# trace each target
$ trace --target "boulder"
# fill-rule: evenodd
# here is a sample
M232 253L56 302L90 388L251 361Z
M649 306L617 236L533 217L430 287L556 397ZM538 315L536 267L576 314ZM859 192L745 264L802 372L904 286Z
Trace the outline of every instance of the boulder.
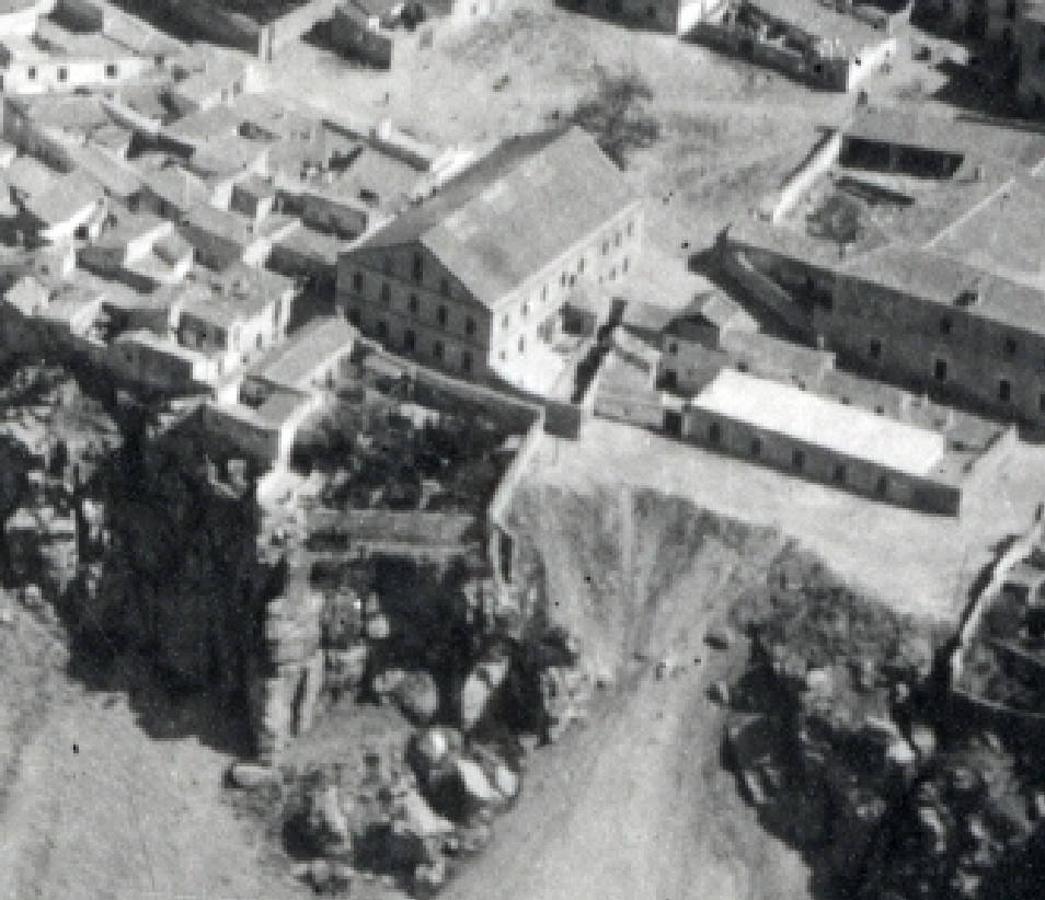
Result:
M398 668L391 668L382 671L375 675L373 680L372 687L375 694L379 697L386 697L395 694L406 677L406 672Z
M731 629L725 626L709 628L704 639L706 644L716 650L728 650L732 645L734 641L734 636Z
M715 703L722 706L728 706L730 702L730 689L728 684L724 681L719 680L712 683L708 692L709 698Z
M280 773L274 767L248 762L234 762L230 767L228 775L230 783L235 787L243 789L254 789L280 783Z
M473 806L482 807L501 801L501 795L490 782L481 766L472 760L465 758L460 758L455 761L455 770L461 786L466 796Z
M403 827L423 839L445 836L453 833L455 825L446 818L437 814L416 790L411 789L406 791L397 803L395 818L402 823Z
M379 613L367 617L365 621L365 632L368 639L375 641L387 640L391 633L391 628L389 620L385 615Z
M396 688L396 696L404 714L416 722L426 724L434 718L439 708L439 688L433 676L425 670L415 670L406 673Z
M327 683L331 686L343 689L351 689L356 687L363 681L369 656L368 646L362 642L350 645L347 649L327 649L326 654Z
M509 669L508 658L479 663L466 679L462 689L461 706L462 728L467 731L472 729L486 712L491 697L505 682Z
M445 886L447 879L447 867L446 860L440 856L429 863L422 863L415 868L413 875L413 895L420 898L433 897Z
M350 841L350 830L348 820L341 806L339 792L336 786L332 784L313 789L306 795L306 825L310 836L316 846L325 852L331 852L343 849Z
M493 773L493 785L505 800L511 800L517 798L520 788L520 776L507 765L499 762L494 768Z

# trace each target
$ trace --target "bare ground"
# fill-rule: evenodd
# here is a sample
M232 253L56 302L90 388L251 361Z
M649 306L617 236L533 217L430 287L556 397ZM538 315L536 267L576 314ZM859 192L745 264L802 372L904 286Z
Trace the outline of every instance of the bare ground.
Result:
M585 528L587 509L612 510L617 494L597 489L576 494L545 491L529 514L541 554L552 568L548 598L561 597L575 628L588 618L582 640L616 638L621 681L598 700L583 726L567 733L561 744L538 750L527 771L523 798L510 815L498 822L495 843L452 884L446 896L460 900L476 900L495 895L521 900L584 898L672 900L797 900L808 895L809 872L797 853L765 833L738 795L731 775L719 763L723 713L705 697L709 684L736 669L746 651L740 644L727 653L715 653L704 644L704 631L721 617L749 578L756 578L780 546L779 536L764 532L704 533L706 523L688 528L703 516L697 508L665 498L652 500L631 550L604 562L622 577L593 584L592 566L601 556L602 537ZM620 519L611 516L605 533L621 536ZM668 660L668 674L657 678L656 663ZM608 617L600 607L605 602L616 606ZM603 647L604 663L616 647Z
M176 702L159 692L142 665L129 661L110 672L110 689L90 690L66 672L67 646L55 626L42 624L18 609L14 625L0 630L0 655L4 660L0 692L0 887L1 900L173 900L179 898L222 900L290 900L304 895L268 857L271 851L235 815L223 796L222 777L231 754L201 742L200 733L218 737L224 726L210 704L199 698Z

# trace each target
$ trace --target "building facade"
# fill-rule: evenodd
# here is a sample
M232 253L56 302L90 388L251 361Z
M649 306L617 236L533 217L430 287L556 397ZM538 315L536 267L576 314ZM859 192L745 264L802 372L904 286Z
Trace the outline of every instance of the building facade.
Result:
M338 261L337 301L351 322L398 353L461 376L481 380L509 369L525 369L529 360L541 365L540 345L548 342L570 297L582 289L611 294L630 273L642 243L642 206L621 185L619 173L586 135L569 132L529 155L488 163L492 171L461 176L463 183L449 183L445 193L413 210ZM555 197L589 204L579 216L572 202L568 211L556 208ZM539 168L540 184L533 182Z

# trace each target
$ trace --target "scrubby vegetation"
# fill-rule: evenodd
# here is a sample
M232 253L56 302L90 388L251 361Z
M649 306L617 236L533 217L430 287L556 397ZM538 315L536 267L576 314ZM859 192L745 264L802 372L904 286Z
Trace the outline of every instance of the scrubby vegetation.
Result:
M622 168L627 166L628 158L633 151L649 148L660 139L662 130L660 122L648 112L646 106L654 97L652 89L643 77L636 71L612 73L603 67L596 67L596 89L593 95L579 102L571 117L572 122L595 136L602 150Z

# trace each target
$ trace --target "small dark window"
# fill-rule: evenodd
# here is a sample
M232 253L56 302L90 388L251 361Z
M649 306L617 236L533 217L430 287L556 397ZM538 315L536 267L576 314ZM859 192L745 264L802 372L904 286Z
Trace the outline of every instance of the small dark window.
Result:
M528 315L529 311L529 303L524 302L521 307L521 314L524 318Z
M548 298L548 286L546 285L542 287L541 295L541 299L542 303L546 302Z
M423 278L423 256L419 253L415 253L413 257L412 268L412 277L415 282L420 282Z
M116 64L109 63L105 67L105 77L109 79L113 79L117 78L118 74L118 68Z
M1016 354L1017 348L1017 343L1015 339L1011 338L1006 338L1004 344L1004 348L1007 355L1012 356Z
M37 76L37 68L34 66L29 66L26 71L27 77L29 81L36 80Z
M409 298L408 305L409 311L413 314L417 314L419 310L419 302L418 298L415 294L411 294Z
M630 264L628 257L624 257L622 263L622 272L626 274L629 270Z
M509 325L510 319L509 313L505 312L502 317L502 327L506 329Z
M461 366L464 373L472 373L473 363L472 353L465 351L462 355Z
M62 66L57 69L57 75L58 81L63 82L68 81L68 70L66 67Z
M1045 393L1039 395L1039 412L1045 412Z
M392 257L390 255L386 255L383 259L382 267L385 275L392 275L394 271L394 265Z
M675 342L671 342L668 347L668 351L670 355L677 355L678 351L678 344Z
M378 320L376 327L377 335L382 339L386 339L388 332L388 323L384 320Z
M525 349L525 336L520 336L518 340L518 352L523 353Z
M449 282L446 278L440 279L440 293L444 296L450 296L450 287Z
M1002 379L999 383L998 397L1001 402L1011 402L1011 383L1006 379Z
M717 445L721 443L722 437L721 424L714 421L709 427L708 435L709 441L712 445Z
M380 291L380 299L383 305L386 307L390 306L391 302L391 290L388 282L383 282Z
M468 336L474 336L477 330L477 326L475 321L471 316L466 319L465 331Z
M869 357L876 360L881 358L882 345L880 339L874 338L870 340L869 347Z
M602 255L607 255L609 251L609 242L605 241L602 245Z
M762 442L760 438L756 437L751 440L750 447L750 455L754 458L760 458L762 451Z
M416 335L414 331L408 328L404 333L404 339L403 341L405 350L412 353L416 347Z
M440 361L444 359L445 351L444 345L442 341L435 341L433 348L433 353L435 358Z
M942 359L938 359L934 361L933 373L935 380L941 382L946 381L948 373L947 361Z
M952 320L948 317L940 318L939 327L940 334L945 335L951 334L952 328Z
M805 463L805 454L803 450L799 449L795 449L792 453L792 466L795 470L800 471L804 469Z
M361 310L359 307L352 307L349 311L349 320L354 326L359 327L362 319Z
M360 271L353 272L352 281L352 287L354 291L358 293L363 291L364 287L364 274Z
M585 260L583 256L581 256L578 261L577 270L578 274L583 274L585 267Z
M845 484L847 477L847 470L845 464L837 464L834 468L832 476L834 483L839 484Z
M621 232L617 231L614 238L614 246L619 248L621 245Z

